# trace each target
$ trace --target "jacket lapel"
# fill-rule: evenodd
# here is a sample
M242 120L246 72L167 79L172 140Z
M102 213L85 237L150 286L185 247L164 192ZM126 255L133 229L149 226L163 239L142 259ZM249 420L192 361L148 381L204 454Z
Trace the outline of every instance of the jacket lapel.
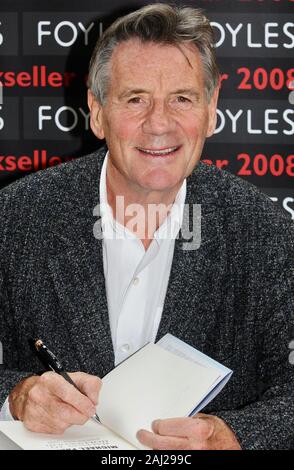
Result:
M201 239L200 248L193 250L183 250L183 243L186 243L181 232L179 237L175 242L174 254L168 286L161 320L156 341L168 332L188 342L191 338L194 347L207 353L214 350L215 336L215 327L219 307L222 300L223 285L225 281L226 271L226 248L223 231L221 230L223 213L221 208L216 206L215 201L198 180L198 185L190 184L188 179L186 203L192 204L194 203L201 204Z
M103 376L113 368L114 359L109 322L103 268L101 240L96 247L88 246L73 248L65 251L49 260L49 266L59 300L61 311L71 338L72 345L80 362L81 370Z
M103 264L102 240L96 239L93 234L93 227L97 219L93 215L93 210L99 201L99 188L100 172L105 151L87 162L84 176L82 171L76 183L73 181L71 189L70 204L61 218L57 233L55 228L54 236L56 241L52 256L48 259L48 265L59 301L60 311L72 342L71 347L75 352L80 364L81 370L103 376L114 367L114 356L108 314Z

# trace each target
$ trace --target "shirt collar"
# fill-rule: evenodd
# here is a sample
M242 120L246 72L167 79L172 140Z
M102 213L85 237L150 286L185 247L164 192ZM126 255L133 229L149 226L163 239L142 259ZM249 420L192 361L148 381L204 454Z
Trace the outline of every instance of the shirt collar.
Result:
M99 189L100 195L100 213L102 220L102 226L105 237L109 230L114 230L124 238L137 239L136 235L116 221L114 221L112 209L108 203L107 194L106 177L109 155L109 151L107 151L102 167L100 179L100 185ZM187 183L185 178L177 194L169 214L159 228L154 234L154 238L158 243L167 238L175 238L180 230L182 224L186 194L186 189Z

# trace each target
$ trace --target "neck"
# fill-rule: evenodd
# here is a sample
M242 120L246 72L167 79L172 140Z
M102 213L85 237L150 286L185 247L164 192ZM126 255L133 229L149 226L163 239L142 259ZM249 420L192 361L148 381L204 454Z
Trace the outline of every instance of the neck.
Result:
M169 213L182 183L181 182L173 188L163 191L153 190L141 188L134 184L128 182L108 160L106 180L107 194L108 203L112 209L113 215L118 222L126 227L136 235L141 241L146 251L151 243L155 232L165 220Z

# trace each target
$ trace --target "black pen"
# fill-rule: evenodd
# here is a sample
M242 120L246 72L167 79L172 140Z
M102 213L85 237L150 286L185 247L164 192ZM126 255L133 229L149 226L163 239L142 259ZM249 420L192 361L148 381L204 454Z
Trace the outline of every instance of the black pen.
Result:
M83 393L76 385L68 374L64 369L62 363L57 358L46 346L41 339L38 339L33 341L34 346L38 356L42 363L48 368L60 375L69 383L75 387L80 393ZM101 423L101 422L96 412L92 419Z

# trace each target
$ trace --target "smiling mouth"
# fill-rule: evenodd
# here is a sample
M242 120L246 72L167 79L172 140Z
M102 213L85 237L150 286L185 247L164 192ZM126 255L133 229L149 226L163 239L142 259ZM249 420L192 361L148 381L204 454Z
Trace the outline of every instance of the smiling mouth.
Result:
M152 149L137 147L137 150L147 155L154 157L166 157L174 154L180 147L181 146L172 146L174 147L170 147L162 149Z

